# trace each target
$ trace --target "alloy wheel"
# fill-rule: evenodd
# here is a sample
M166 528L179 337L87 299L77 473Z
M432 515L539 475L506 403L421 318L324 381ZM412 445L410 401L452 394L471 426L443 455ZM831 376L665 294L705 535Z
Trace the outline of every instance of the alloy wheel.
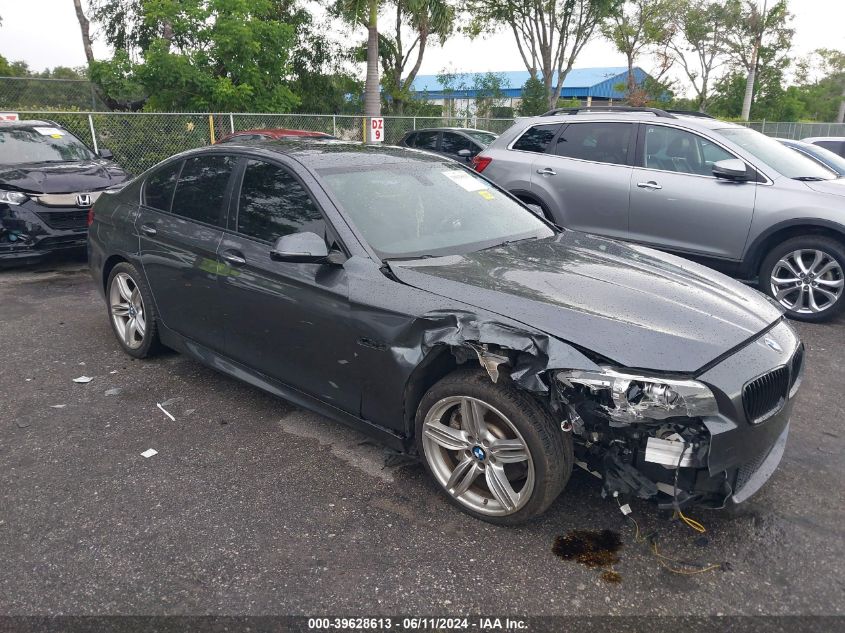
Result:
M490 516L503 516L515 513L529 501L535 485L535 469L527 443L512 422L493 406L478 399L466 396L450 396L440 400L432 406L425 418L422 432L425 457L435 477L448 493L463 505L476 512Z
M789 311L801 314L815 314L828 310L841 298L845 281L842 268L836 259L827 252L813 249L802 249L785 254L773 267L770 279L772 293L776 300Z
M115 329L119 337L128 348L137 349L142 345L146 329L145 311L140 289L131 276L121 271L114 277L110 286L109 299L110 311Z

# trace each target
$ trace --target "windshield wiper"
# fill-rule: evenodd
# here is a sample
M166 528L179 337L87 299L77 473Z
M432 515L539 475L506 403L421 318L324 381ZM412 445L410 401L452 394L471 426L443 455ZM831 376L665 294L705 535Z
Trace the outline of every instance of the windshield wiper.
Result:
M829 179L823 177L817 176L799 176L797 177L793 177L793 179L798 181L807 182L824 181Z

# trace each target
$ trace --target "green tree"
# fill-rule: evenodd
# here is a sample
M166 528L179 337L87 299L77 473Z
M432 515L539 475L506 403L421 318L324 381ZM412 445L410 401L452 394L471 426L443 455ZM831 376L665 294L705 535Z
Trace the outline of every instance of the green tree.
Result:
M366 73L364 97L364 115L369 118L381 116L381 103L379 77L379 49L378 16L381 5L380 0L337 0L334 6L334 11L352 25L362 25L366 27L368 32L366 62Z
M543 82L535 76L530 76L523 86L521 100L518 106L518 114L521 116L534 116L542 114L548 110L548 96L546 88Z
M782 70L789 64L787 54L795 31L788 26L792 16L788 13L786 0L777 1L767 12L767 4L765 0L761 9L755 0L730 0L725 4L728 13L725 43L727 52L734 68L743 71L746 76L746 83L740 115L743 120L749 119L759 67L766 70Z
M383 70L382 84L391 112L402 115L407 104L412 97L411 86L420 69L427 46L433 37L442 45L454 28L455 12L453 7L443 0L394 0L395 16L393 31L389 34L381 34L379 40L379 49ZM410 30L412 39L409 44L405 38L405 33Z
M498 0L466 0L466 7L472 18L467 31L474 37L484 32L495 32L502 28L509 29L514 36L522 61L531 75L541 77L549 96L548 107L554 108L560 96L564 81L584 47L599 27L621 4L621 0Z
M633 70L637 59L652 48L672 37L671 26L676 3L671 0L628 0L617 9L603 25L602 32L626 58L628 71L626 90L629 102L633 105L642 105L648 100L648 96L637 83Z

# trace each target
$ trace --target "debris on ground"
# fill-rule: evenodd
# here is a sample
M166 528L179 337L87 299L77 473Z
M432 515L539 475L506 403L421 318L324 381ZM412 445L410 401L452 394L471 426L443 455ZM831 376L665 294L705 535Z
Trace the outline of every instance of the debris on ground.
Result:
M29 418L25 417L21 417L23 418L18 418L16 419L16 423L19 428L26 428L30 426L30 422Z
M73 379L74 384L75 383L84 384L90 383L93 379L93 377L83 375Z
M197 410L195 409L186 409L183 414L184 416L188 416L192 414Z
M161 406L168 406L183 400L185 398L181 397L173 397L161 403Z
M154 449L150 448L140 454L145 458L149 458L157 454L159 452Z
M64 404L58 404L54 405L51 405L51 408L62 409L60 408L64 408L68 405Z
M105 397L106 396L115 396L119 395L122 391L122 388L110 388L104 392Z
M161 403L157 403L156 405L171 421L175 421L175 417L171 414L163 407Z

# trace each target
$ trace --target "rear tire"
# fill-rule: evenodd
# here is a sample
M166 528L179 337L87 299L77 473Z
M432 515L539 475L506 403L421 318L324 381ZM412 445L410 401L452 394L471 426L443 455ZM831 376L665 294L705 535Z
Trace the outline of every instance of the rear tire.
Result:
M114 266L109 275L106 287L106 300L112 329L124 352L135 358L147 358L160 350L157 327L157 316L152 296L144 278L134 266L127 262L122 262Z
M426 469L453 504L474 517L499 525L516 525L542 514L563 490L570 476L574 461L571 435L561 431L560 424L549 411L528 393L519 389L506 377L500 377L498 383L493 383L485 371L473 368L456 370L432 386L422 399L416 414L416 441Z
M834 239L824 236L808 235L789 239L773 248L762 261L759 276L759 286L762 291L775 299L787 310L787 317L797 320L811 322L827 321L843 311L845 307L845 273L845 245Z

